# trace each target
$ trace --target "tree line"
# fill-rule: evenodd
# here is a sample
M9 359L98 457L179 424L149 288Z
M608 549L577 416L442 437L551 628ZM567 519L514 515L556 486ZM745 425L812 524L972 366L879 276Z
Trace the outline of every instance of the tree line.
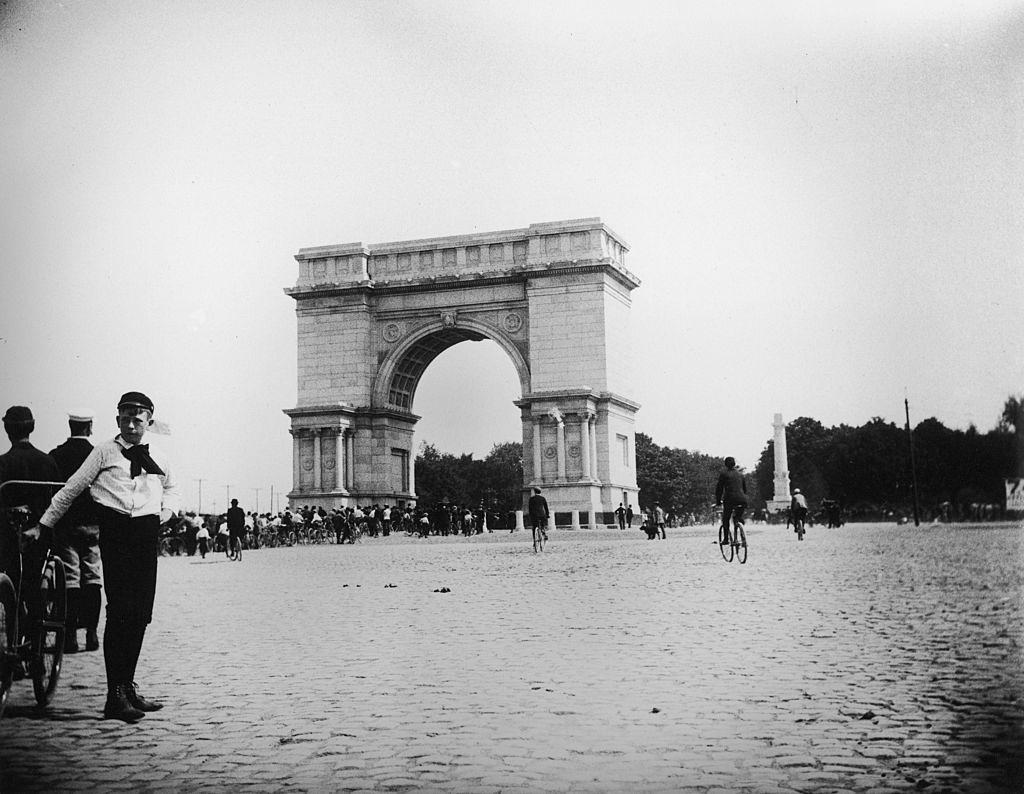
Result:
M802 489L814 505L826 498L837 500L853 516L877 517L894 513L910 514L914 507L916 473L917 499L923 519L941 515L952 518L977 518L978 506L1001 506L1005 497L1005 478L1021 476L1023 423L1021 409L1024 398L1009 397L994 429L982 434L973 426L965 430L948 429L935 417L919 422L911 431L877 417L857 428L845 424L828 428L812 418L800 417L787 425L788 466L791 484ZM772 493L774 470L774 439L764 448L753 475L762 492Z
M874 519L913 512L915 471L922 518L929 518L938 511L952 518L970 518L973 505L1002 505L1005 478L1024 475L1024 395L1009 397L994 429L982 434L973 426L964 431L947 428L936 418L925 419L907 433L906 428L876 417L858 427L843 424L829 428L811 417L800 417L787 424L786 437L791 487L800 487L814 510L826 499L837 500L851 518ZM449 502L504 511L522 509L522 444L513 442L496 444L484 459L441 453L432 445L423 444L416 459L416 487L421 504ZM658 445L649 435L636 433L636 459L641 508L657 503L678 516L706 516L713 498L717 476L724 466L724 457ZM762 508L774 491L774 439L769 439L746 483L752 509ZM915 465L911 469L911 438Z

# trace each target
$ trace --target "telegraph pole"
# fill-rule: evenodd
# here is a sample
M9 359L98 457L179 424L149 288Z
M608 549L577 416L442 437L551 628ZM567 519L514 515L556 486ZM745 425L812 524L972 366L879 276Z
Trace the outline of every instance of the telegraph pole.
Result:
M916 474L916 468L914 444L913 439L909 416L909 402L905 396L906 429L908 438L912 481L914 518L915 525L920 527L918 486Z
M251 489L255 491L255 506L254 511L257 515L259 512L259 494L261 489L259 487Z
M198 512L201 516L202 512L202 484L204 480L201 478L193 480L198 483Z

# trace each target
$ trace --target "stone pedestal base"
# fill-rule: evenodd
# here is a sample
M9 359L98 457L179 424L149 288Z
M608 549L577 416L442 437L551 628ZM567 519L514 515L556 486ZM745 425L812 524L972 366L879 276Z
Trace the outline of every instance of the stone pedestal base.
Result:
M602 486L597 482L561 483L538 483L535 487L540 487L549 507L551 524L567 529L594 528L598 522L602 522L605 511L605 503ZM524 501L532 494L533 483L526 490ZM585 512L586 520L581 523L581 518Z

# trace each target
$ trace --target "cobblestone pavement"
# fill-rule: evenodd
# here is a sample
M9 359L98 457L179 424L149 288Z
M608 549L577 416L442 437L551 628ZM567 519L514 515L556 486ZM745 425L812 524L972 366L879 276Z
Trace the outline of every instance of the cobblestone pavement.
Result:
M29 682L16 682L0 730L0 790L75 791L419 791L952 792L1021 791L1024 787L1023 532L1020 526L910 528L855 524L841 530L811 529L802 544L787 529L751 526L748 564L722 562L710 527L670 531L667 541L647 541L639 531L556 532L544 553L535 555L525 534L496 533L467 540L394 537L346 545L250 551L239 564L220 557L161 559L157 608L139 671L142 692L168 704L135 726L99 719L104 693L101 653L68 656L55 701L46 712L33 707Z

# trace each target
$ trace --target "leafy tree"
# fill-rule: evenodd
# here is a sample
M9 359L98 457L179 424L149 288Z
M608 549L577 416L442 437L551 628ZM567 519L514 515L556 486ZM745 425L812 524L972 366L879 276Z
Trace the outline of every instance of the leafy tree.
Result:
M521 442L495 444L485 460L475 460L472 454L453 455L439 452L434 445L422 443L415 462L416 489L419 503L432 506L445 500L451 503L475 507L484 502L489 509L504 511L521 509L523 472Z
M1011 395L1006 401L996 429L1000 431L1013 434L1013 465L1008 476L1024 477L1024 395Z
M702 514L713 500L718 474L724 465L724 459L682 449L662 447L654 443L650 437L642 433L636 433L637 480L640 491L640 505L649 508L657 502L667 511L679 516L691 512L697 515Z

